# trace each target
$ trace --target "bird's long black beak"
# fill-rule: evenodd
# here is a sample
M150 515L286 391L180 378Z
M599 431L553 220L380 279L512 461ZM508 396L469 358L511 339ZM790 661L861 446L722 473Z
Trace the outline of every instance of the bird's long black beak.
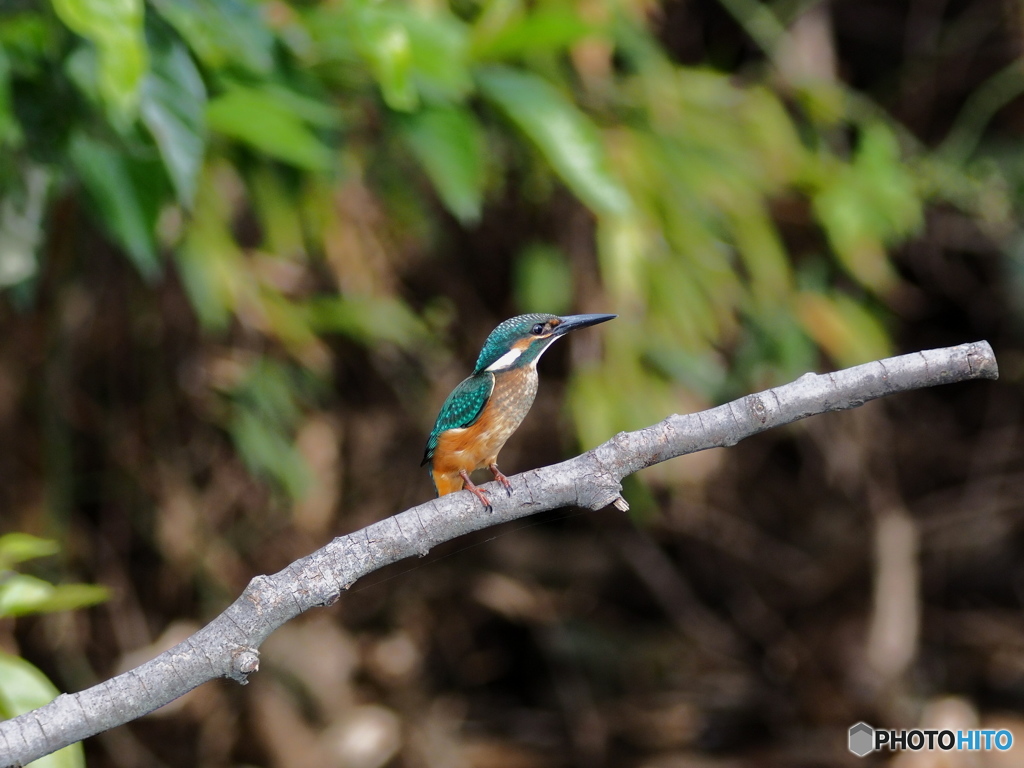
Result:
M608 321L617 317L615 314L581 314L577 315L565 316L560 318L561 322L552 331L552 336L560 336L570 331Z

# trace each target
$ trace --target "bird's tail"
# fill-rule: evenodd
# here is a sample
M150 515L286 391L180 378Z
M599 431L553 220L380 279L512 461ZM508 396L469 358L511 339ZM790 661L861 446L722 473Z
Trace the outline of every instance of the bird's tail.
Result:
M443 496L458 491L463 490L464 484L462 477L457 473L444 473L431 470L430 473L432 479L438 496Z

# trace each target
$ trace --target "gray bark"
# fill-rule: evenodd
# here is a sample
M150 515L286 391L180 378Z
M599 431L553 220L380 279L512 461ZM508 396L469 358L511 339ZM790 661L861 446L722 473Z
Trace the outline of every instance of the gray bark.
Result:
M70 744L145 715L215 677L229 677L243 684L259 665L259 645L279 626L311 608L331 605L360 578L384 566L414 555L425 556L432 547L467 533L546 510L572 505L595 510L610 504L628 508L621 496L621 479L653 464L708 448L730 446L751 435L816 414L853 408L873 399L908 390L975 379L997 379L998 368L991 346L985 341L894 357L824 375L806 374L795 381L700 413L670 416L658 424L632 432L624 432L592 450L559 464L528 471L511 478L514 491L510 497L490 483L493 512L486 512L474 496L465 491L428 502L335 540L272 576L256 576L233 604L193 636L143 665L79 693L61 695L42 708L0 723L0 766L20 766Z

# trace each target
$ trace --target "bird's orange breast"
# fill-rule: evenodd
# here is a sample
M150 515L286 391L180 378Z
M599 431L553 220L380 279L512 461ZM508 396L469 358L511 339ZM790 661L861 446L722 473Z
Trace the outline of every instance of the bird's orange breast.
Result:
M431 472L439 495L461 490L464 483L459 475L460 470L472 472L496 462L497 456L504 444L520 425L534 402L538 386L538 377L535 366L495 373L494 389L477 421L468 427L447 430L440 435L432 460Z

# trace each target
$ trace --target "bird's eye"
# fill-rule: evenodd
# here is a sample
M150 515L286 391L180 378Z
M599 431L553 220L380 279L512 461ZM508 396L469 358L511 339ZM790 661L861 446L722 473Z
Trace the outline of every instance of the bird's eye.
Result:
M534 335L541 335L544 330L544 325L538 323L532 327L531 332Z

